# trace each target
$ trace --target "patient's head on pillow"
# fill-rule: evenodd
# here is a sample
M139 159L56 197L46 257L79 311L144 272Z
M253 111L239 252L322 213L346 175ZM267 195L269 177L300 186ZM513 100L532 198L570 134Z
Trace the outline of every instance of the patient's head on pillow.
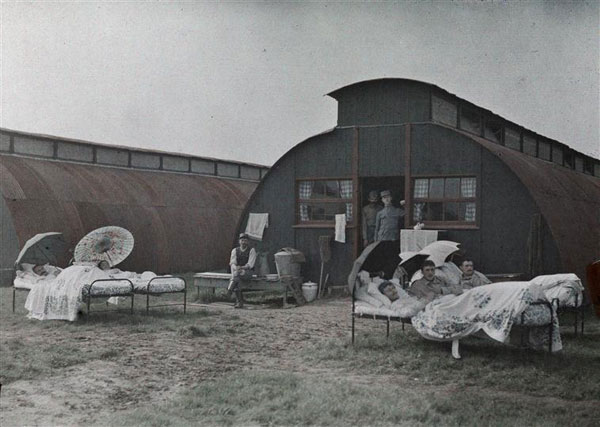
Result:
M392 282L388 281L383 281L378 287L379 291L388 298L391 300L389 301L394 301L398 299L399 297L397 290L395 286Z
M45 265L37 264L33 267L32 271L36 274L40 276L44 276L47 275L47 272L44 266Z
M96 265L102 270L108 270L110 269L110 265L106 260L102 260Z

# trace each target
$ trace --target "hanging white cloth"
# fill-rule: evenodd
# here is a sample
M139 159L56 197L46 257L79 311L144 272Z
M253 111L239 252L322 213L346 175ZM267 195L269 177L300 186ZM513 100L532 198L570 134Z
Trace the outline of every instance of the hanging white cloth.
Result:
M419 251L431 243L437 241L438 237L438 230L416 230L402 229L400 233L401 247L401 252L409 252L407 251L417 252Z
M251 238L263 241L262 240L265 227L268 228L268 213L250 213L249 215L245 233Z
M346 241L346 232L345 234L346 226L346 214L336 214L335 217L335 241L343 243L347 242Z

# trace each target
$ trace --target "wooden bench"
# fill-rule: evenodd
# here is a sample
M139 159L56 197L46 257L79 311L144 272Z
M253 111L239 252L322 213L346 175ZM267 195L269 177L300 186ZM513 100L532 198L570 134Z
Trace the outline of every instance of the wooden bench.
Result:
M288 289L292 292L298 304L304 303L301 293L297 295L303 278L298 277L286 276L282 277L276 276L271 277L255 276L248 282L244 284L243 291L274 291L282 293L283 302L283 306L287 307L287 295ZM200 289L204 289L210 291L213 295L216 289L227 289L231 278L231 274L227 273L204 272L194 274L194 285L198 290L198 296L200 296Z

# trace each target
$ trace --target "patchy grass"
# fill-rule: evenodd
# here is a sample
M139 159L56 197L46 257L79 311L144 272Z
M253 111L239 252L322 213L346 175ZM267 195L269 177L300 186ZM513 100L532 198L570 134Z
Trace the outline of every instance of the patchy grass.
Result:
M385 322L357 320L356 344L350 345L349 304L334 300L292 310L263 309L239 310L192 307L184 316L181 307L158 308L145 315L145 298L136 299L135 313L99 313L75 322L27 320L21 301L17 314L11 314L11 289L0 289L0 383L9 384L20 379L44 382L69 375L68 367L96 360L111 360L123 367L119 385L107 385L108 395L98 397L97 418L90 418L88 424L109 425L412 425L595 425L600 398L600 320L588 312L585 335L576 338L566 316L562 326L563 352L556 354L519 349L477 338L461 340L461 362L450 358L450 344L424 340L408 325L404 331L394 322L389 339L385 338ZM68 419L52 419L58 424L86 424L83 413L95 414L89 409L84 387L73 391L68 400L74 405ZM180 300L181 294L159 298L161 303ZM78 392L86 396L82 404L72 396ZM256 295L258 301L269 301L269 295Z
M345 378L307 376L277 372L247 372L227 375L215 380L206 382L150 411L138 409L119 414L109 421L110 425L137 425L160 426L197 425L425 425L569 425L576 416L580 425L595 425L594 407L581 405L575 406L564 403L541 402L518 395L481 394L478 390L424 390L420 388L407 388L385 378L371 378L375 381L358 382Z
M120 354L120 349L86 348L79 345L70 343L46 343L33 346L27 344L24 338L12 338L3 343L0 353L0 383L7 384L20 379L32 379L52 375L54 370L88 362L100 359L104 360L117 358Z

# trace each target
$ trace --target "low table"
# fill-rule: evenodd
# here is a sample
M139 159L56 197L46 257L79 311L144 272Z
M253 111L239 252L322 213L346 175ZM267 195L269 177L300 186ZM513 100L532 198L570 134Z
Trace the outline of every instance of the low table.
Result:
M277 291L282 293L283 301L283 306L287 307L287 290L292 286L297 286L302 282L302 278L298 277L261 277L256 276L243 285L243 291ZM209 290L214 294L216 288L227 289L231 278L231 274L227 273L204 272L194 274L194 285L198 290L198 296L200 296L200 288Z

